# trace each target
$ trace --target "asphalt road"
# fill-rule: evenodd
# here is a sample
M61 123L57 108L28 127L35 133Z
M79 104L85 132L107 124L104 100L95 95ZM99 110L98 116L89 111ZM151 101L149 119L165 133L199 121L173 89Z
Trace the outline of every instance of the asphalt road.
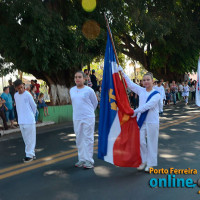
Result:
M77 153L75 145L75 137L73 130L72 123L65 123L67 124L55 125L38 129L37 134L37 145L36 149L37 155L37 160L27 164L23 164L22 160L24 156L24 144L22 139L20 133L0 137L0 200L87 200L147 200L165 200L184 199L182 200L200 199L200 194L198 194L200 187L188 188L162 188L156 187L152 189L149 185L149 181L153 178L158 179L167 177L167 175L149 174L139 172L134 168L122 168L114 166L101 160L97 159L97 131L95 134L95 152L94 156L95 162L95 168L88 170L75 168L74 164L77 160ZM197 180L199 179L200 165L199 160L200 156L200 109L193 104L185 107L181 102L175 106L172 105L165 108L164 114L161 118L159 142L159 154L158 161L159 165L156 169L168 169L172 167L176 169L197 169L198 175L174 175L178 178Z

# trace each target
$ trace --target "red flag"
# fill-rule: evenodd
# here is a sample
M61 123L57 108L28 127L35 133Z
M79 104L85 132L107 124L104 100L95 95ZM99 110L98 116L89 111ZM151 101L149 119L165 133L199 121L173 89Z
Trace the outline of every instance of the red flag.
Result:
M113 65L115 73L113 73L113 78L115 90L116 102L117 102L119 121L120 119L121 132L119 136L117 138L114 145L113 152L113 160L115 165L123 167L137 167L141 164L140 147L140 140L139 129L137 124L136 117L132 118L133 113L133 109L131 109L124 86L121 79L120 78L119 73L117 73L117 69L116 63Z

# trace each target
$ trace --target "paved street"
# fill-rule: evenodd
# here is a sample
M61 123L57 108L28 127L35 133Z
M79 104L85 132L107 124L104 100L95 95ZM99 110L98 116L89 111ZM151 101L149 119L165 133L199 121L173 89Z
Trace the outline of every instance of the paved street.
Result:
M38 128L36 153L38 159L28 164L21 163L24 156L24 144L22 139L20 133L14 133L0 138L0 200L80 200L119 200L144 200L148 199L159 200L174 200L180 199L185 200L196 199L200 199L200 194L196 194L200 189L199 187L189 188L150 188L149 181L152 178L166 178L166 175L159 175L147 174L140 172L133 168L124 168L116 167L101 160L97 159L97 131L95 135L95 168L90 170L75 168L74 164L77 160L77 153L75 145L75 136L73 132L72 122L64 124ZM198 170L198 175L176 175L176 177L183 178L191 178L195 180L199 179L200 167L199 161L200 147L200 136L199 132L200 128L200 109L193 104L186 106L182 103L176 105L172 105L165 107L165 112L161 118L159 144L159 150L158 169L162 168L167 169L171 167L178 169L185 169L189 168ZM96 127L98 127L98 121Z

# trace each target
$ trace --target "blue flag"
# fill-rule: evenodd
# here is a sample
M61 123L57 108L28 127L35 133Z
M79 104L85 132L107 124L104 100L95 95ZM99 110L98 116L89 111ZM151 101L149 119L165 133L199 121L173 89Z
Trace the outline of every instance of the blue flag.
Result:
M104 64L104 68L102 86L101 94L100 109L99 130L98 156L100 159L104 159L104 156L107 154L108 138L109 133L114 120L117 114L117 111L112 109L111 108L110 104L114 102L116 102L116 100L112 98L109 98L109 91L113 91L111 95L115 96L114 84L113 81L112 72L112 68L111 66L112 62L116 63L116 60L114 52L111 41L109 35L109 33L107 33L107 43L105 55Z

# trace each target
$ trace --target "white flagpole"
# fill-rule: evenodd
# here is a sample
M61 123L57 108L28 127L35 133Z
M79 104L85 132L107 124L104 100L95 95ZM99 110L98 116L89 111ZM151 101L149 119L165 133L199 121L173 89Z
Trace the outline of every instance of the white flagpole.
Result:
M196 105L200 107L200 56L198 62L197 78L196 91L196 95L195 99L196 101Z

